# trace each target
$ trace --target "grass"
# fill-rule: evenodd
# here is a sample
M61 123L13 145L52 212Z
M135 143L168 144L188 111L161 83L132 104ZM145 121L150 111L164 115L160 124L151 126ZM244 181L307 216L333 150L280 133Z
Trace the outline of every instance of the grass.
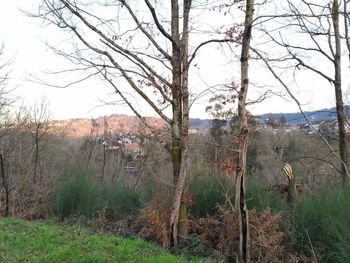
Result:
M198 259L185 259L187 258L172 255L153 243L146 242L140 239L126 239L111 235L105 235L93 233L86 229L78 226L59 225L48 222L31 222L18 219L8 218L0 218L0 262L15 263L13 262L54 263L61 262L70 263L74 263L137 262L163 263L182 262L205 262Z

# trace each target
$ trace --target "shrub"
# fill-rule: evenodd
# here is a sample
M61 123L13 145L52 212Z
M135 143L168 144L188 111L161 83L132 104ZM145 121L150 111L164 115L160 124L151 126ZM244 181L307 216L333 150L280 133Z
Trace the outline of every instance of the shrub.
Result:
M105 183L97 186L97 190L96 211L104 211L107 218L115 219L122 215L127 215L134 214L141 206L141 202L140 195L131 188L124 180L119 180L112 184Z
M280 227L280 221L283 219L279 213L274 213L269 209L264 209L260 211L250 210L249 212L251 247L251 258L252 262L298 262L301 257L287 251L286 245L290 245L286 241L289 233L283 231ZM191 227L192 235L197 236L198 243L196 247L204 246L206 249L202 249L198 255L202 256L203 251L215 251L223 256L230 262L235 262L239 244L239 229L237 219L237 215L231 211L226 209L220 208L220 214L217 218L211 217L201 218L191 222ZM295 261L291 261L291 259L296 259Z
M225 192L234 199L234 185L226 180L223 176L220 179L219 176L201 176L193 179L190 183L188 188L188 192L192 195L192 205L190 208L191 215L195 218L197 218L215 215L217 212L217 206L226 203Z
M233 180L227 180L227 178L216 176L209 176L205 177L194 178L190 183L188 192L192 195L193 203L191 207L191 215L195 218L197 218L215 215L218 211L218 205L225 205L228 197L234 205L235 200L235 186ZM249 178L247 185L246 198L248 209L255 209L259 211L269 207L275 212L284 211L288 211L288 205L285 200L280 198L277 193L269 190L266 184L257 178Z
M247 186L246 201L249 209L255 209L258 211L268 208L275 212L285 211L289 210L287 202L280 197L276 192L269 190L266 184L258 178L254 177L249 179Z
M90 219L102 213L105 218L114 219L123 214L129 214L136 211L141 205L139 194L132 190L127 184L121 180L113 184L103 183L102 184L93 178L88 172L80 170L70 174L62 184L57 189L54 198L53 209L54 214L62 220L65 218L72 216L84 216Z
M93 181L91 177L87 172L83 171L76 171L67 177L66 181L57 189L54 199L54 213L61 219L74 215L82 215L91 218L94 213L95 202L97 193Z
M335 189L330 191L325 189L321 189L316 196L306 196L299 201L296 208L295 219L295 225L296 231L295 235L298 241L298 249L302 251L306 247L312 248L316 256L320 262L348 262L350 257L350 238L348 234L350 231L350 188L344 189Z
M170 238L169 227L170 212L169 208L171 205L171 200L169 195L165 193L157 193L153 198L147 206L141 210L139 215L137 224L141 225L141 229L138 231L141 237L147 240L155 241L163 245L163 247L169 247Z

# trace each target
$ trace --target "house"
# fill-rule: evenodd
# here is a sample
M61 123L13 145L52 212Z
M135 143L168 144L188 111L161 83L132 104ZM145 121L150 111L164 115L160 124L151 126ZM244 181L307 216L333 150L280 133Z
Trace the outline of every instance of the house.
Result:
M143 147L137 143L127 143L129 144L124 144L123 147L126 155L130 155L134 157L142 156L143 154Z

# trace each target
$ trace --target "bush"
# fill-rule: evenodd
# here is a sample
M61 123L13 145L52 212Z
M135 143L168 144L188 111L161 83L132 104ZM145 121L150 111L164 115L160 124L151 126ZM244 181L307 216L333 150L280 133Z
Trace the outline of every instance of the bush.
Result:
M163 245L163 247L169 247L170 242L169 237L170 237L169 228L170 211L169 208L171 205L171 199L168 193L157 193L153 198L146 207L141 210L136 223L137 225L141 226L138 232L141 237L147 240L155 241Z
M96 211L105 211L107 217L112 218L116 218L122 215L127 215L134 214L141 206L141 200L140 195L136 192L124 181L120 180L112 184L105 183L97 186L98 192L97 197L96 207Z
M289 210L287 202L279 196L276 192L269 190L266 184L258 178L254 177L249 179L247 185L246 198L246 202L249 209L255 209L258 211L263 210L269 208L274 212L287 211Z
M96 196L97 194L94 186L93 181L88 173L84 171L77 171L70 175L67 179L57 190L55 194L54 203L54 214L61 219L74 215L82 215L91 218L95 211L94 211Z
M84 216L90 219L95 217L99 213L103 213L103 216L113 219L121 215L135 212L141 205L139 194L134 191L124 182L120 180L114 184L102 183L102 184L96 180L86 171L76 171L68 176L62 184L56 191L53 206L53 213L62 220L71 216Z
M237 219L237 215L231 211L221 208L217 217L207 217L191 221L191 228L192 234L196 239L195 247L191 247L193 253L198 256L209 256L205 253L215 252L215 254L226 258L228 262L235 262L236 260L239 244L239 225ZM269 209L264 209L260 211L250 210L249 212L251 247L251 262L306 262L304 261L299 261L302 257L288 251L286 246L290 244L285 242L288 238L289 233L284 231L280 227L280 222L282 219L280 213L274 213Z
M316 196L306 196L299 201L296 208L295 219L296 237L298 241L298 249L302 250L306 247L313 249L316 256L320 262L349 262L350 254L350 238L348 234L350 231L350 195L349 188L345 189L336 189L329 191L325 189L320 190Z
M190 182L189 186L188 191L192 196L192 205L190 208L191 215L195 218L197 218L215 215L217 212L217 206L220 205L225 204L226 200L225 195L225 191L234 199L234 184L230 185L230 182L227 182L224 177L220 178L217 176L196 177Z

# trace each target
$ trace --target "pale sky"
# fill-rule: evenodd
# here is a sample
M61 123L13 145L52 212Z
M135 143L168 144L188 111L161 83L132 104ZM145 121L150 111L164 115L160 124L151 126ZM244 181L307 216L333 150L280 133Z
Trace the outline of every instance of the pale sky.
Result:
M54 27L46 28L39 27L40 21L26 17L17 7L30 11L41 0L9 0L1 2L0 15L0 39L5 45L5 57L14 57L15 61L12 66L11 80L8 87L16 87L15 93L23 99L25 105L31 105L35 102L39 102L44 97L49 103L52 114L55 119L60 119L84 117L95 117L117 113L132 114L125 106L102 106L101 100L108 101L114 100L112 88L97 80L92 80L63 89L54 88L37 84L27 80L32 74L44 79L49 79L43 71L61 69L67 64L68 69L71 65L65 60L54 55L44 43L45 40L59 43L66 35ZM334 107L334 97L332 88L314 75L303 74L303 87L299 86L294 92L304 105L304 110L311 110ZM231 78L231 69L237 73L239 69L239 65L223 66L213 48L212 55L202 56L200 62L200 68L192 78L192 84L194 88L218 84L217 81L223 82ZM273 112L296 112L298 107L293 103L275 96L258 105L251 107L251 111L255 114ZM191 117L208 118L204 111L207 104L206 100L201 100L192 107ZM271 77L266 70L256 70L250 74L255 77L260 86L270 82ZM50 83L62 85L63 79L50 78ZM251 87L249 96L254 97L259 89L255 87ZM153 114L144 110L142 105L138 106L144 115L149 116ZM277 87L270 87L275 93L282 90ZM345 92L349 87L344 87Z

